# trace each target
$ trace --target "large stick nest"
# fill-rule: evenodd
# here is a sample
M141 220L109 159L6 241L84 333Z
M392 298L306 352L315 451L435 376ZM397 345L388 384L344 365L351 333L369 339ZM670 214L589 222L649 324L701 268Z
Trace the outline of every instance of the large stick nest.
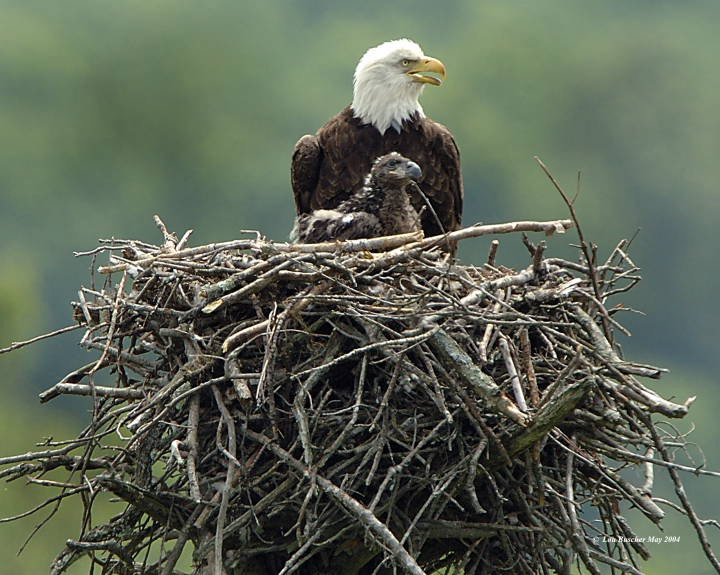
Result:
M77 439L45 452L0 461L15 464L1 473L11 479L65 466L73 471L61 497L107 491L129 505L108 523L87 529L56 560L51 571L58 574L86 553L108 573L173 573L182 549L192 542L196 572L219 573L218 561L232 573L384 573L399 569L418 575L453 565L467 574L567 572L577 560L594 574L603 563L621 572L638 573L637 561L650 555L623 515L632 506L655 524L665 515L652 496L654 466L677 468L650 414L682 418L689 407L664 400L637 379L659 377L662 370L624 360L614 338L622 329L608 301L640 280L622 241L603 263L545 258L545 245L526 243L531 253L528 267L518 272L495 264L496 241L487 264L479 267L449 263L435 241L404 237L311 246L277 245L259 238L188 248L160 225L166 240L160 247L137 241L108 240L90 254L110 253L102 287L96 277L74 305L84 347L98 352L96 358L41 395L44 401L65 393L92 396L93 421ZM455 233L453 239L520 230L564 230L569 221L475 226ZM681 497L678 505L697 523L691 504ZM620 470L638 466L637 484ZM145 552L160 541L164 546L154 555Z

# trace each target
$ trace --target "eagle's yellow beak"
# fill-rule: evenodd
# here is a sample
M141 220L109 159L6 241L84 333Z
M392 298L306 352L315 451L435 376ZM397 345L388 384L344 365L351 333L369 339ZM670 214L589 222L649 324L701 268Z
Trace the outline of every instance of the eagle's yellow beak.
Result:
M446 75L446 70L444 64L440 61L434 58L426 57L420 60L419 60L417 64L407 71L407 73L415 82L428 83L437 86L441 84ZM438 74L441 78L429 75L423 75L422 72L428 72Z

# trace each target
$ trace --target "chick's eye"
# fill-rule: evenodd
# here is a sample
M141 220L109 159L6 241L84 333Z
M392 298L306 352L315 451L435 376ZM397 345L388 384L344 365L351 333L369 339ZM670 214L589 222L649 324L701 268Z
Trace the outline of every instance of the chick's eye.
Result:
M399 162L396 160L391 160L388 164L387 163L388 167L393 168L397 167L397 166Z

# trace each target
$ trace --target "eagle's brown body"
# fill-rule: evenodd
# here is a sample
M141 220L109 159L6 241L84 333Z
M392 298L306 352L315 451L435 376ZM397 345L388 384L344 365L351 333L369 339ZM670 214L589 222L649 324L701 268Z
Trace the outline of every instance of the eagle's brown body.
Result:
M383 134L375 127L353 116L352 108L348 107L329 121L313 136L305 136L297 142L292 158L291 177L297 212L303 214L319 209L333 209L363 187L365 175L369 172L375 159L390 152L395 151L412 160L420 166L423 175L418 185L430 201L442 225L442 230L431 211L426 209L422 213L422 227L427 236L457 229L461 222L463 191L459 152L452 135L446 127L418 114L405 121L400 132L393 128L387 129ZM422 199L412 196L413 205L419 213L424 206Z

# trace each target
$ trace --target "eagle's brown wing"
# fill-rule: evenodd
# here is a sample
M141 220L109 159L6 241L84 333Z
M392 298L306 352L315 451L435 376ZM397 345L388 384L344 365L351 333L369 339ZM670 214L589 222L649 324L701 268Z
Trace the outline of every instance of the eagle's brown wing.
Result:
M311 202L317 186L323 155L323 151L316 135L304 135L296 144L292 155L291 172L291 181L295 200L297 215L312 212Z
M293 153L291 168L291 179L298 213L308 213L313 210L333 208L362 188L365 176L369 173L373 161L382 154L382 137L376 129L368 125L362 125L358 119L354 119L351 108L347 107L319 129L315 136L306 135L299 140Z
M350 107L346 107L318 130L317 135L323 156L316 188L312 198L312 208L334 208L361 189L375 159L383 154L382 137L372 125L363 125L359 119L355 118Z
M424 146L423 152L418 154L421 158L424 177L421 183L421 188L431 201L445 232L457 230L461 225L464 195L462 175L460 165L460 154L456 143L450 131L443 125L428 119L424 119L422 127ZM431 214L425 213L423 217L423 227L427 235L433 235L441 232Z

